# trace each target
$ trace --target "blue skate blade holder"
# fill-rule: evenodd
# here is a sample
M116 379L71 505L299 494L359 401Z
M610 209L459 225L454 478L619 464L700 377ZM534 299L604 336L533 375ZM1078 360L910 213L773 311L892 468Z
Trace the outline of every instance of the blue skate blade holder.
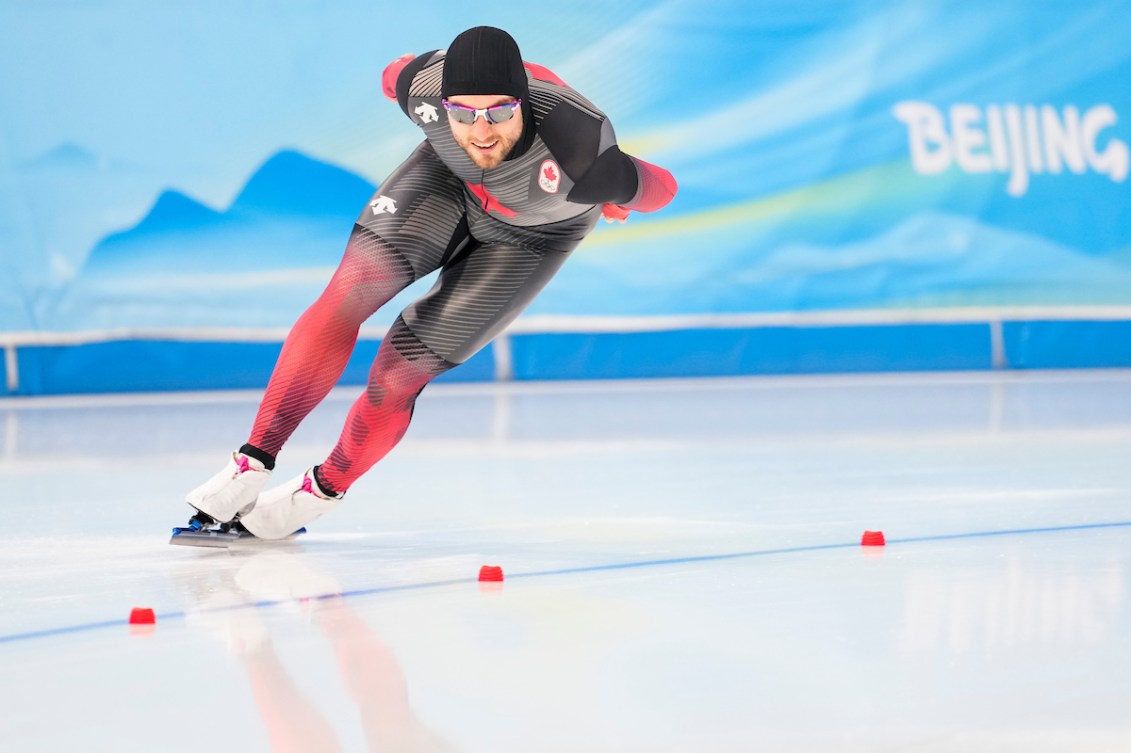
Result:
M175 545L217 548L226 548L238 541L248 541L269 543L268 540L259 539L246 531L227 530L223 531L214 528L174 527L169 543ZM304 527L282 540L288 541L304 533L308 530Z

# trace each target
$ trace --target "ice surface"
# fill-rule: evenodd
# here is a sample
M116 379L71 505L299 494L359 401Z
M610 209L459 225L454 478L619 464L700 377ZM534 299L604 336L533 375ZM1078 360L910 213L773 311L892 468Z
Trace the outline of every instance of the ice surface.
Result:
M0 533L0 749L7 751L649 751L1119 751L1131 749L1128 583L1131 564L1131 372L1109 371L429 387L403 444L349 492L343 505L295 541L212 550L168 546L169 529L188 520L183 493L219 468L248 432L258 397L248 392L0 401L4 525ZM356 390L337 390L300 429L279 459L282 480L323 458L332 445ZM125 624L132 606L153 607L158 623L149 630ZM475 581L481 564L501 565L507 577L500 588ZM863 530L884 530L889 544L879 551L858 546Z

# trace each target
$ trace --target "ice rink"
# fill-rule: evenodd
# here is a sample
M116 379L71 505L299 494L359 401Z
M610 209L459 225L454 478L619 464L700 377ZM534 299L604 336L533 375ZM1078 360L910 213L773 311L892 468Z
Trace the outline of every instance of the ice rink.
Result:
M0 532L0 751L452 751L471 752L904 751L1131 751L1131 371L1084 371L539 384L434 385L424 392L405 442L349 492L343 506L294 541L241 543L228 550L168 546L169 529L188 519L183 493L219 469L250 428L258 394L220 393L11 400L0 402L5 521ZM359 388L337 390L303 425L279 458L278 482L324 459ZM156 610L155 627L128 626L134 606ZM504 584L479 584L479 568L502 566ZM864 530L883 530L887 547L860 547Z

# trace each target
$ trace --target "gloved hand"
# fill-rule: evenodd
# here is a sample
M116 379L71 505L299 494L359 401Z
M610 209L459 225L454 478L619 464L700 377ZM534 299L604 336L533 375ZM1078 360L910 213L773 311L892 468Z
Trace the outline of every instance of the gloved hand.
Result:
M602 214L606 222L610 223L615 222L624 223L629 215L630 210L615 204L608 203L603 205L602 210Z

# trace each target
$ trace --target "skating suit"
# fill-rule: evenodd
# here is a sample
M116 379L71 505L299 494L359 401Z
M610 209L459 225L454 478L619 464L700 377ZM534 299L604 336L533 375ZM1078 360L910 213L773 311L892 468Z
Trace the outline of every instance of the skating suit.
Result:
M546 69L528 63L529 96L523 104L524 130L509 157L494 169L482 170L454 140L440 96L444 54L439 51L394 61L384 73L384 90L423 132L426 140L383 182L360 214L340 265L322 295L301 317L287 338L244 451L271 461L297 426L338 380L354 347L361 324L392 297L413 282L439 269L438 280L429 292L402 311L379 348L365 393L354 403L337 446L318 468L319 480L332 491L343 491L401 440L420 391L432 378L467 360L506 328L539 293L604 212L622 217L627 210L653 211L669 203L677 188L669 172L620 151L606 115Z

